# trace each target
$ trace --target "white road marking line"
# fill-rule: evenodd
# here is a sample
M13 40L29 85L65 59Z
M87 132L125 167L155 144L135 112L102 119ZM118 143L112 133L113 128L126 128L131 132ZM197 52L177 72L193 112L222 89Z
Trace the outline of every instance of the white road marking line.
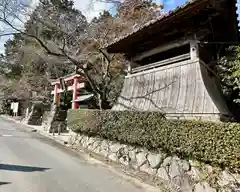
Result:
M2 137L12 137L12 135L2 135Z

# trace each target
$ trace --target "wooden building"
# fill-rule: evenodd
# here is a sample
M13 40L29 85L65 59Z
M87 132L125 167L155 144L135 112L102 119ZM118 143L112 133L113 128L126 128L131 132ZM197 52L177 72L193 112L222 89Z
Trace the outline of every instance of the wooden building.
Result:
M127 110L160 111L166 113L167 117L175 118L206 119L218 119L222 116L231 116L222 93L218 77L215 70L218 60L218 56L222 54L228 45L238 43L238 26L235 0L193 0L186 4L167 14L149 22L123 37L121 37L111 44L106 47L108 53L123 53L131 61L122 92L117 104L113 108L113 110Z

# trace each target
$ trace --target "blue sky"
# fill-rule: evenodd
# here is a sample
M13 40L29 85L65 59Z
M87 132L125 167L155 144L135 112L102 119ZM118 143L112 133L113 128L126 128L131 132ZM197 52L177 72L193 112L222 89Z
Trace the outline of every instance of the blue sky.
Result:
M178 6L183 4L187 2L187 0L153 0L157 3L160 4L164 4L164 11L167 12L174 9ZM111 7L109 10L110 12L114 14L115 10L115 7Z
M184 4L187 0L158 0L155 2L164 4L164 10L167 11L175 9L177 6Z

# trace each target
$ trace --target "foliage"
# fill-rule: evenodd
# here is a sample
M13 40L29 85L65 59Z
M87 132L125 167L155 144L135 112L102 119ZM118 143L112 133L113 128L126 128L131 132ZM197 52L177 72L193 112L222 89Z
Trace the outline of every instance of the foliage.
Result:
M39 75L47 79L50 77L62 76L62 72L67 73L74 66L78 67L78 72L84 76L90 87L98 107L102 109L106 109L110 108L120 92L124 74L125 74L126 63L121 55L117 55L111 56L106 53L103 47L114 40L121 35L133 30L136 26L138 27L149 20L154 18L158 14L150 9L156 6L152 1L144 0L139 0L118 2L117 7L117 12L116 16L111 16L109 12L105 11L98 17L88 23L80 11L73 9L73 0L41 0L39 4L30 14L29 20L25 24L25 29L23 30L15 25L15 20L21 23L21 18L25 18L27 13L29 13L29 7L16 0L12 4L12 0L3 0L0 4L0 21L11 29L14 35L20 35L23 39L18 47L22 47L15 52L18 57L17 62L13 61L15 66L22 68L24 61L29 60L27 69L33 69L28 71L28 76L36 76L34 72L39 68L31 67L39 60L45 61L40 71L44 72ZM117 3L117 1L110 1L107 2ZM19 74L20 77L25 72ZM28 54L25 53L28 49Z
M155 19L161 15L160 11L163 7L163 5L158 5L151 0L125 0L117 6L117 10L116 19L120 24L121 22L122 29L121 34L124 34L136 29L140 27L147 22L151 20ZM124 21L128 21L129 22L124 22Z
M100 126L101 121L99 121L100 113L100 111L98 110L86 110L80 109L78 110L72 110L68 111L68 116L67 118L68 124L70 127L70 129L76 132L85 132L91 134L91 133L95 133L96 129ZM92 112L89 112L90 111Z
M233 46L229 47L224 57L221 58L220 63L218 70L222 81L224 92L229 101L233 101L237 103L240 103L240 98L239 100L240 94L240 46Z
M48 56L36 40L23 34L28 33L34 35L47 41L54 39L56 42L61 40L58 38L60 33L56 30L50 31L48 27L49 23L47 21L56 22L57 19L62 18L61 23L67 22L70 26L69 20L72 19L75 23L79 20L72 18L79 17L85 18L81 13L76 11L72 8L71 1L52 0L52 1L43 0L39 6L33 11L28 21L24 24L25 30L21 33L14 34L12 39L7 41L5 44L5 54L1 58L0 68L2 73L1 73L5 84L0 87L1 91L5 92L5 97L12 96L28 100L30 99L32 92L36 92L38 96L43 96L51 99L50 94L51 89L50 84L51 79L71 73L74 69L74 65L69 64L64 66L65 59L58 59ZM47 22L45 23L41 22L36 18L41 18ZM49 15L53 19L49 21ZM72 14L68 13L72 10Z
M235 123L219 123L199 121L190 121L168 120L159 112L146 112L124 111L112 111L106 110L101 112L93 110L70 110L68 114L68 127L74 131L90 135L99 136L111 140L116 140L125 144L138 145L153 150L162 149L169 153L174 153L186 157L224 166L236 167L240 168L240 125Z

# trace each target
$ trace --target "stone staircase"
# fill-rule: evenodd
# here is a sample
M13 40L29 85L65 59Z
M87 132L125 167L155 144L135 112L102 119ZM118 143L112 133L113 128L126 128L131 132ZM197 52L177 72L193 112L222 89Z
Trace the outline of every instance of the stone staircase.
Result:
M42 123L43 107L42 107L39 105L32 105L31 111L28 116L27 116L25 120L28 125L41 125Z
M60 107L54 105L51 107L51 111L48 111L44 112L43 119L43 129L48 132L50 133L67 132L67 125L66 121L67 115L67 109L64 109Z

